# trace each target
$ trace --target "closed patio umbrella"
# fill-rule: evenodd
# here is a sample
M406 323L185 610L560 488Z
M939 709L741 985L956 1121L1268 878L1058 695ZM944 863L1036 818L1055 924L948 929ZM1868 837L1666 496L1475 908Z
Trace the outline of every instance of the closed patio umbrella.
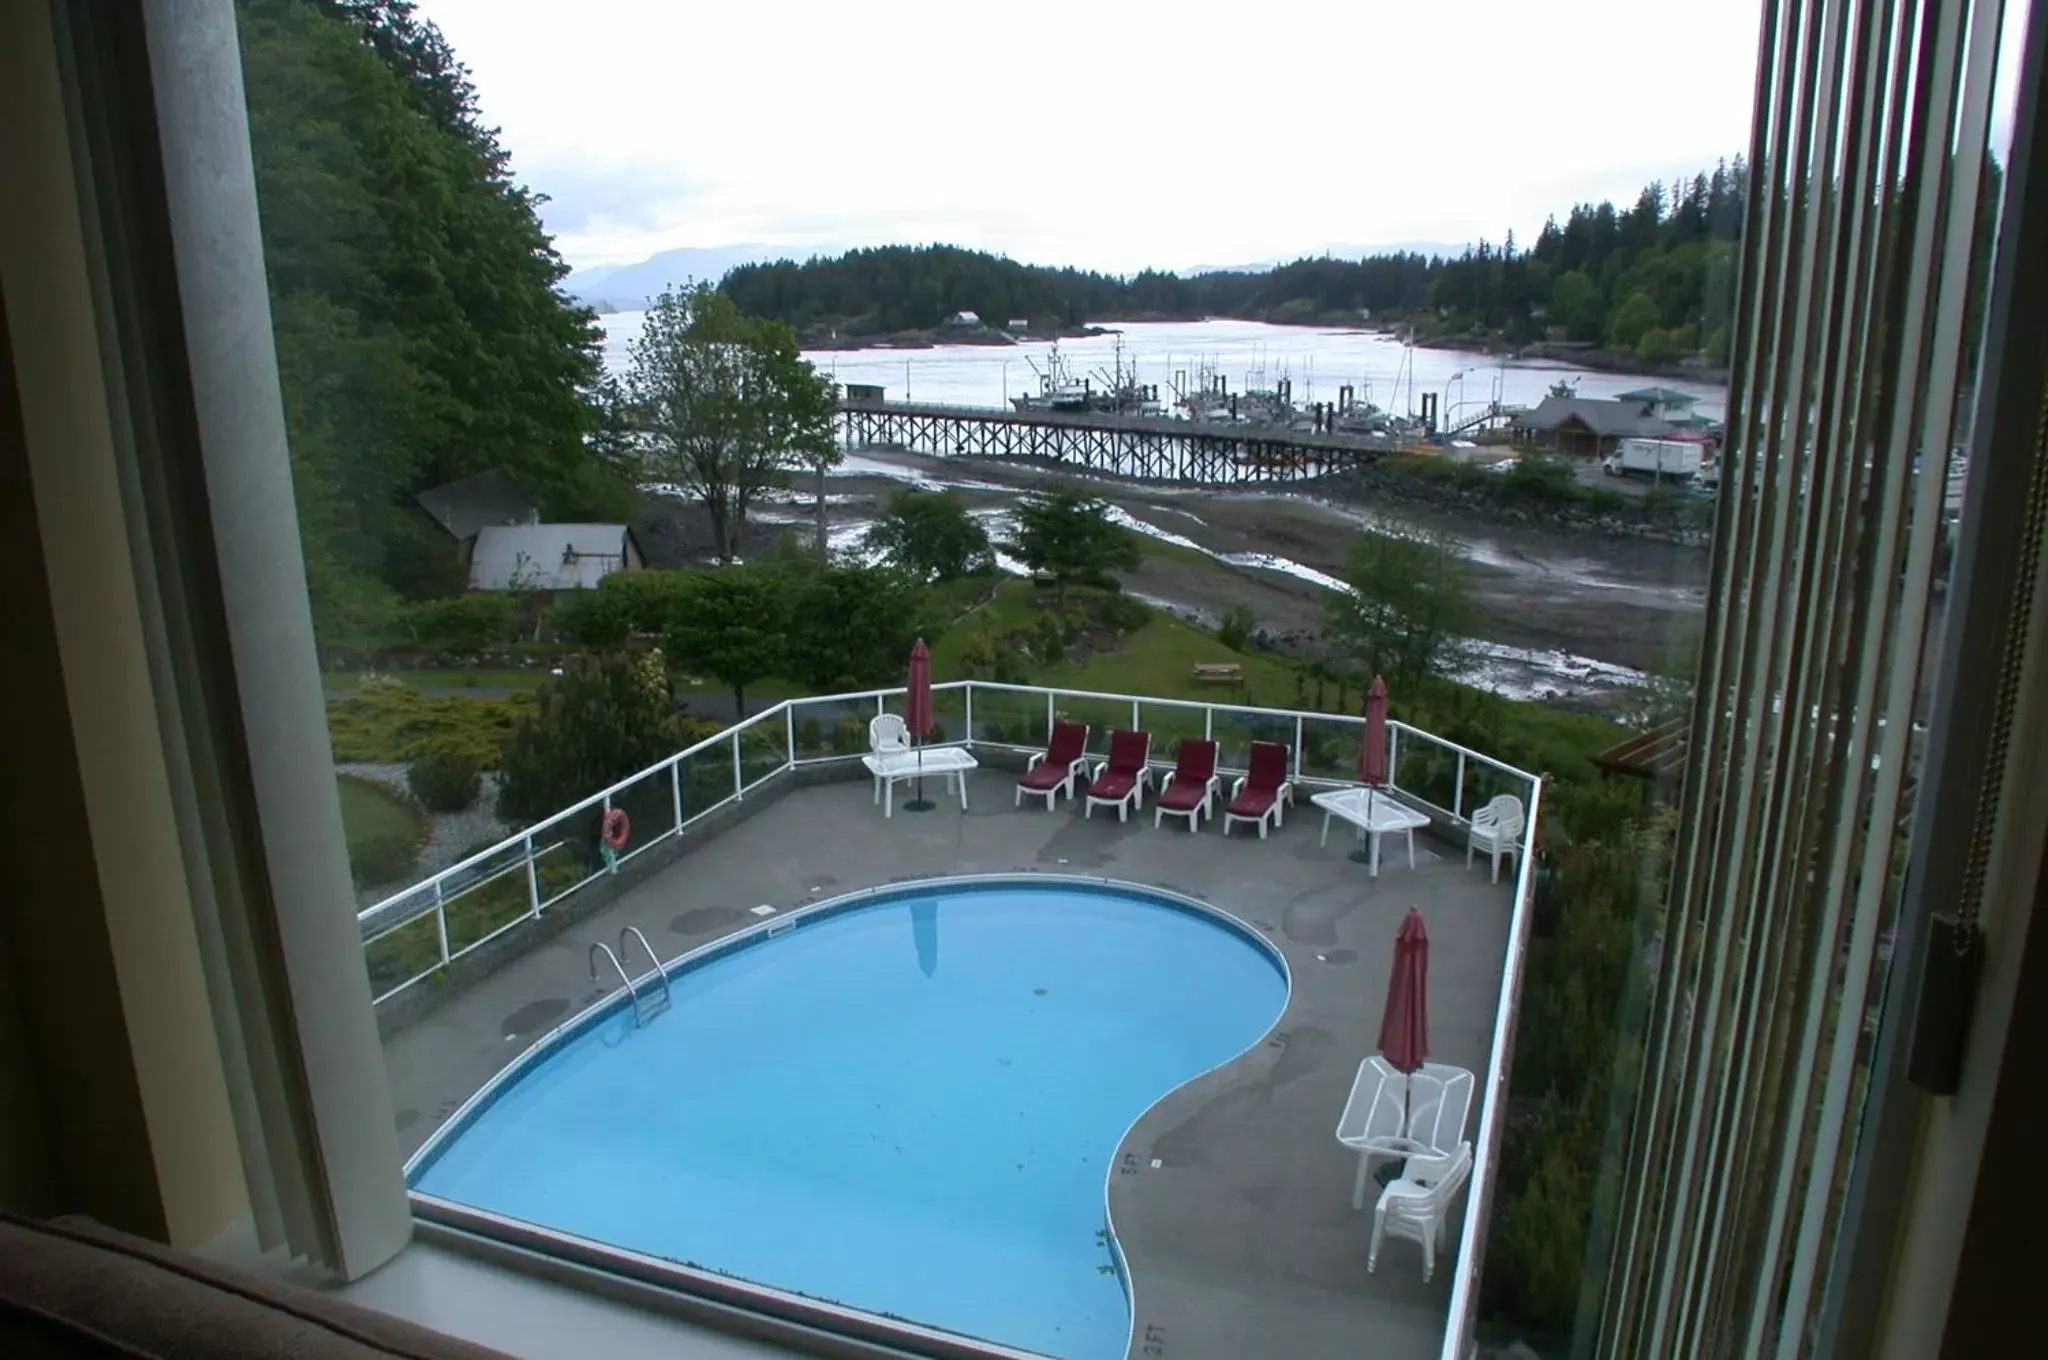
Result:
M1383 678L1376 676L1367 693L1364 706L1365 728L1359 762L1359 778L1371 791L1383 787L1388 783L1387 690ZM1353 852L1351 859L1366 863L1371 857L1369 850L1361 848ZM1368 791L1368 821L1371 816L1371 800L1375 795Z
M1420 908L1411 907L1398 932L1378 1043L1380 1053L1388 1064L1409 1077L1420 1068L1428 1056L1427 1004L1428 938ZM1404 1134L1408 1115L1408 1091L1404 1086Z
M920 764L915 797L904 805L906 811L920 812L932 810L933 803L923 797L921 775L921 749L933 726L930 655L924 640L918 638L910 655L904 716L906 728L918 747Z

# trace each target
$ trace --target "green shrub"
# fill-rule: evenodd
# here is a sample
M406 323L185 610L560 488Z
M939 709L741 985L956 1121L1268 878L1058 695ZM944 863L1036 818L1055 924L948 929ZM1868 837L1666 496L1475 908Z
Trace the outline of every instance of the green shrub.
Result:
M1518 495L1549 502L1564 502L1574 498L1578 491L1574 469L1564 459L1530 451L1520 457L1506 473L1498 476L1503 489Z
M555 604L548 617L557 638L596 650L614 650L625 645L631 630L631 619L624 596L617 592L608 592L601 588L566 596Z
M437 745L430 748L412 761L407 772L407 785L414 797L431 810L447 813L462 811L473 803L481 790L481 775L478 763L467 751L455 746Z
M1059 617L1048 614L1041 617L1035 629L1037 636L1036 646L1046 663L1057 663L1065 659L1066 649L1065 631Z
M400 882L411 875L427 836L427 822L417 803L370 780L343 773L337 781L351 874L358 887L372 887Z
M861 718L841 717L832 728L831 748L835 755L848 755L865 751L868 745L867 724Z
M1089 614L1102 626L1120 634L1132 633L1144 627L1152 619L1152 609L1141 601L1120 593L1106 593L1094 597L1090 604Z
M604 577L595 595L618 608L631 631L658 634L666 629L680 601L691 589L695 572L648 569L617 571Z
M515 638L518 620L518 604L509 594L473 593L442 599L427 600L405 607L398 616L403 635L415 645L435 651L474 652L507 645Z
M1240 604L1224 608L1219 622L1218 637L1224 646L1234 651L1245 652L1256 628L1256 615L1249 606Z
M545 683L536 694L536 707L505 743L497 815L512 823L536 822L636 771L644 769L689 744L686 722L677 714L662 654L654 650L645 653L570 660L564 675Z
M365 676L352 694L328 703L328 727L336 760L386 763L409 762L431 748L460 750L483 768L496 768L503 745L524 715L534 710L535 699L523 693L495 700L455 696L429 698L406 684L387 677Z

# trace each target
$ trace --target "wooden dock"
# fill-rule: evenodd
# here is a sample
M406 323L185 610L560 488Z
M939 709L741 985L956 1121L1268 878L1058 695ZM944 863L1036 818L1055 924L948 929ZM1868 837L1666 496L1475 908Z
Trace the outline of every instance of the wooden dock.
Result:
M1273 427L1096 413L1022 412L992 408L866 401L840 402L841 432L847 449L890 448L930 455L1025 459L1049 466L1140 481L1192 486L1304 483L1368 463L1398 447L1392 441L1356 436L1303 432Z

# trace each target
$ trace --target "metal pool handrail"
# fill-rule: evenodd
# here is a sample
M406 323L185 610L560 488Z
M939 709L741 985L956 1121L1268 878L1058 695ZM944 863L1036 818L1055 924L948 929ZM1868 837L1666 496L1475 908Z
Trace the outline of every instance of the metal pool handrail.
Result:
M639 1010L639 994L630 975L617 956L608 945L602 942L592 942L588 952L590 977L594 982L598 977L597 957L600 953L612 963L632 1001L637 1021Z

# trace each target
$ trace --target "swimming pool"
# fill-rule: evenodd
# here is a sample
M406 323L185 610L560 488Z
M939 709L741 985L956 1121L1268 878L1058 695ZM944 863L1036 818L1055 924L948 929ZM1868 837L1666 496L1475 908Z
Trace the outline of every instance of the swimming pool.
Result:
M1125 1354L1131 1313L1105 1228L1105 1188L1111 1157L1128 1126L1164 1093L1256 1044L1284 1009L1288 979L1276 951L1222 915L1140 889L1073 882L963 881L898 887L809 910L795 926L713 947L670 969L674 1006L642 1029L618 1006L566 1026L534 1049L422 1150L410 1173L419 1192L555 1230L875 1313L1074 1360L1105 1360Z

